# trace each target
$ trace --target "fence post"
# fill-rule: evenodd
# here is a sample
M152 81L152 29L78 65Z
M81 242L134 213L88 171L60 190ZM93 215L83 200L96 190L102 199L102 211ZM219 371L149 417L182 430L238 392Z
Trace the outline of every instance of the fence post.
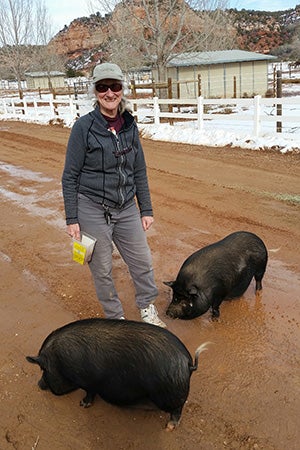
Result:
M198 74L198 96L199 98L202 94L201 78L201 74Z
M136 84L134 79L133 78L130 82L131 86L130 85L132 92L133 98L136 99L137 97L136 86L135 86Z
M233 79L233 98L237 98L237 83L236 76L234 76Z
M75 102L76 114L76 118L79 118L80 116L79 106L78 101Z
M38 107L36 99L33 100L33 101L35 116L37 119L38 115Z
M160 121L160 116L159 118L160 110L158 101L158 97L156 96L153 98L154 102L154 123L155 125L159 125Z
M276 76L278 77L276 78L277 84L276 82L277 90L277 98L282 98L282 74L281 70L278 70ZM281 133L282 131L282 123L281 121L277 121L276 124L276 132ZM282 103L277 103L277 116L282 116Z
M74 111L74 103L72 97L69 97L69 101L70 113L71 117L73 117Z
M7 112L7 107L5 98L2 98L3 107L4 111L4 114L7 114L8 110Z
M131 99L130 101L130 105L132 110L132 113L135 118L136 122L138 122L138 103L133 100L135 99Z
M277 95L276 77L276 69L274 66L273 73L273 78L272 82L273 86L273 97L276 97Z
M28 110L27 103L26 99L23 98L23 113L24 115L28 115Z
M172 99L173 98L172 87L172 78L169 77L167 81L168 97L168 99Z
M49 101L50 112L50 116L52 119L55 115L55 110L53 102L53 99L50 98Z
M204 97L201 96L197 97L197 117L198 115L197 122L197 128L200 130L204 129L203 128L203 124L204 124L203 120L204 106L203 102L203 98Z
M13 97L11 100L12 104L12 109L14 117L16 114L15 103Z
M253 132L256 138L258 136L260 129L260 101L261 97L260 95L256 95L254 98L254 121Z

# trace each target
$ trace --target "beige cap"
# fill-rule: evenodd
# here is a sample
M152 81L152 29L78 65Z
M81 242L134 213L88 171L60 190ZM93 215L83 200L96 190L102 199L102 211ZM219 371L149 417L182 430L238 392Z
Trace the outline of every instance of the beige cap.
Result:
M124 81L124 77L122 71L118 65L113 63L103 63L96 66L95 67L93 71L93 82L95 83L101 80L106 79L112 79L120 81Z

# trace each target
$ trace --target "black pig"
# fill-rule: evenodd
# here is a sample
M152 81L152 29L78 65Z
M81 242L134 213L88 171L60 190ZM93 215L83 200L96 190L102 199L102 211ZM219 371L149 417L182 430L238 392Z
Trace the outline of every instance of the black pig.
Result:
M38 384L41 389L49 389L56 395L62 395L80 388L87 392L80 404L85 407L89 407L98 393L106 402L118 405L131 405L145 400L149 400L162 410L170 413L170 419L167 425L167 429L174 429L179 422L184 404L188 396L189 390L191 373L197 369L199 354L206 349L206 344L202 344L196 351L195 362L184 344L172 333L160 327L141 322L92 318L70 323L52 332L45 340L37 357L27 356L28 361L39 365L43 372Z
M262 290L262 281L266 268L268 257L267 250L262 240L256 235L250 232L242 231L237 231L217 242L203 248L194 253L186 259L179 271L176 280L164 283L173 289L173 298L166 312L171 318L192 319L206 313L211 307L213 319L220 316L219 308L221 301L240 297L246 290L254 276L256 283L255 292Z

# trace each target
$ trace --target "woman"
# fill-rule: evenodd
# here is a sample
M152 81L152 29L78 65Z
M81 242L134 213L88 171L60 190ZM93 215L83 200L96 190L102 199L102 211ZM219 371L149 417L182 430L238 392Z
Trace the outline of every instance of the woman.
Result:
M132 115L124 108L123 89L123 73L117 64L103 63L95 67L93 73L94 90L97 102L94 110L78 119L73 126L68 143L62 181L68 234L75 239L80 240L81 232L85 232L97 239L93 255L89 265L94 280L97 296L102 305L106 318L124 319L123 307L116 291L112 277L112 252L114 243L129 269L135 288L136 305L140 310L142 321L163 327L167 326L159 318L153 303L158 293L154 278L151 255L145 233L153 223L153 214L143 151L139 138L137 126Z

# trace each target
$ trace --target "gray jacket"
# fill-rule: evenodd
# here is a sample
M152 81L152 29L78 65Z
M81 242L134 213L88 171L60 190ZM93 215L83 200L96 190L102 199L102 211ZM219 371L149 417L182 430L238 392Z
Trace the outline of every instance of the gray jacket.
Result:
M74 124L69 138L62 180L63 194L67 224L73 224L78 222L77 211L77 195L81 193L96 202L112 208L122 208L133 201L135 195L142 216L149 216L153 215L143 150L139 138L137 126L132 115L126 109L123 115L125 122L121 131L116 135L107 129L108 125L97 106L93 111L79 118Z

